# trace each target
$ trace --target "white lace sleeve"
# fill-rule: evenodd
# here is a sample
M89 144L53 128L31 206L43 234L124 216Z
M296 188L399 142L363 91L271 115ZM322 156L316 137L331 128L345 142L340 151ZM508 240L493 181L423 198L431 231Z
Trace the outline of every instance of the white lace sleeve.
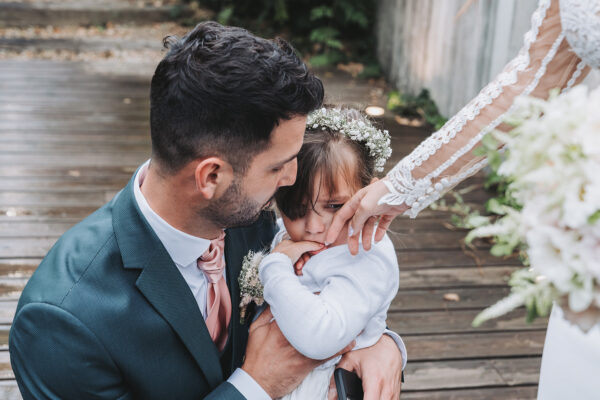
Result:
M590 69L574 53L566 39L561 26L558 0L540 0L538 7L532 16L531 28L524 37L524 45L518 54L497 77L438 131L434 133L403 159L388 173L385 182L390 192L378 202L393 205L405 204L411 207L404 213L413 217L461 181L474 174L486 165L486 160L472 153L485 135L495 129L506 129L502 122L505 114L511 110L515 98L520 95L530 95L547 98L550 88L569 88L582 80Z

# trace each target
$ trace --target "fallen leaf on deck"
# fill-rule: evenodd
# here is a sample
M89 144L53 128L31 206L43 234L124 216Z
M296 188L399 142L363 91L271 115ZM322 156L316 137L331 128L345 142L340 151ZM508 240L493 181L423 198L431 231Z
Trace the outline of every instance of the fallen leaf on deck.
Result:
M443 299L447 301L451 301L456 302L460 301L460 296L456 293L446 293L445 295L444 293Z

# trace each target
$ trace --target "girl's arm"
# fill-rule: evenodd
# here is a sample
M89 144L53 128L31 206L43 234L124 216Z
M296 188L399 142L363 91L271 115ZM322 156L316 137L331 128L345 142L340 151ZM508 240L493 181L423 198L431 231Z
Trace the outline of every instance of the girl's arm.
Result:
M395 254L390 239L386 239L369 252L363 252L359 257L353 257L346 253L340 253L334 258L320 258L324 264L319 266L327 271L326 285L318 295L301 284L293 269L292 260L284 254L275 252L264 258L259 268L260 278L264 286L264 297L285 337L300 352L309 358L318 359L326 359L336 354L358 336L365 328L369 320L384 307L388 306L398 290L398 268ZM386 321L382 320L382 332Z

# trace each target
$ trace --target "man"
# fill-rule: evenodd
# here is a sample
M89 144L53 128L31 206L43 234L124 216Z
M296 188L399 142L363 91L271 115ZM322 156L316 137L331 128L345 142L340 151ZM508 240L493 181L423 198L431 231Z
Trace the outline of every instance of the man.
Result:
M123 399L276 398L290 391L320 362L305 358L289 345L267 311L251 326L240 323L238 277L242 258L251 250L259 250L270 244L275 228L273 213L266 211L277 188L294 183L296 172L296 156L301 146L307 114L322 104L323 84L311 74L286 42L260 39L239 28L227 28L215 23L201 23L180 41L172 41L170 50L157 68L151 84L151 119L152 157L113 200L63 235L45 258L23 291L11 330L9 344L12 365L24 399ZM402 362L396 343L387 336L369 351L351 352L345 360L347 367L360 370L372 396L394 395ZM391 366L382 372L381 361Z

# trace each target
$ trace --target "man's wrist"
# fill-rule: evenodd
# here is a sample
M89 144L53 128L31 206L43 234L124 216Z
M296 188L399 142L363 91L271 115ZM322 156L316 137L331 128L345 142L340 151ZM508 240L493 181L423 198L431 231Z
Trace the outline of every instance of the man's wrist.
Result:
M384 332L385 336L386 335L394 341L398 348L401 354L402 362L402 370L404 370L406 366L407 362L407 352L406 347L401 337L396 333L388 329L387 328Z
M246 371L241 368L237 368L227 381L232 384L246 399L271 400L273 400L264 388Z

